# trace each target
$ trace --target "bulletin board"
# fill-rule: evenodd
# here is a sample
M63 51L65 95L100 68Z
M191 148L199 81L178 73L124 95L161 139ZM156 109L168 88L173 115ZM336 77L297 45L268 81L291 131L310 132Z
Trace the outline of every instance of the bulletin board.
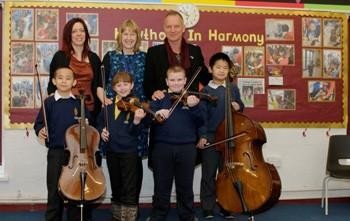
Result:
M347 122L348 54L346 44L348 40L347 14L326 12L268 9L252 9L230 7L198 6L200 13L200 20L194 27L187 30L185 36L188 42L199 45L207 63L211 55L219 51L227 53L235 64L237 75L235 79L246 107L244 113L252 119L261 123L266 127L345 127ZM162 29L162 21L168 10L178 8L174 5L91 3L63 3L47 2L43 3L33 2L14 2L6 1L4 14L5 22L4 45L3 68L5 76L4 89L5 128L22 128L31 127L40 106L40 102L34 65L38 63L38 69L42 76L41 85L47 85L49 63L54 52L60 48L62 31L67 19L77 16L82 17L88 24L91 40L90 48L102 58L105 53L115 47L115 34L120 23L125 19L133 18L142 30L141 50L146 51L148 47L162 43L165 35Z

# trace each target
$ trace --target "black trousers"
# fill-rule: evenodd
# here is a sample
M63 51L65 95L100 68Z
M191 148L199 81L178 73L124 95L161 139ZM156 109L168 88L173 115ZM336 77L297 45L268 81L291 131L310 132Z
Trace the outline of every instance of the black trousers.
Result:
M159 143L155 142L152 157L154 181L154 186L153 207L151 216L151 220L154 221L166 220L167 215L170 207L170 200L173 181L175 178L175 183L178 215L181 221L193 221L195 216L193 205L194 198L193 189L193 180L196 156L196 149L195 144L184 144L178 145L163 143Z
M216 204L216 180L217 172L219 168L220 154L218 151L216 151L215 147L209 147L209 148L201 150L201 162L202 174L200 186L200 196L201 206L203 210L213 210Z
M58 188L58 184L62 169L62 167L67 160L63 149L49 149L47 155L47 173L46 177L48 194L47 201L47 208L45 214L45 221L62 221L63 217L64 203L63 197L60 194ZM75 203L69 201L67 208L67 221L80 221L80 207ZM83 212L84 221L91 220L92 209L90 205L85 205Z
M138 204L140 189L140 178L139 171L140 163L141 159L136 152L132 153L121 153L107 152L106 158L109 174L112 193L112 202L120 204L129 205L136 205Z

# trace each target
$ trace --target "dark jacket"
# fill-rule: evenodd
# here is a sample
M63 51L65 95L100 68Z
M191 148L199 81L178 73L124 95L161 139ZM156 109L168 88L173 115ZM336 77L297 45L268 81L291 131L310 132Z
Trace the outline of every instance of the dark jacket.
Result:
M164 90L168 88L165 81L166 77L166 73L169 66L166 48L164 44L149 48L146 57L146 63L144 79L144 89L146 97L150 99L154 91L159 90ZM190 88L191 90L198 91L198 86L200 81L203 85L207 85L211 77L205 65L203 56L200 47L195 45L189 44L189 52L191 67L187 74L187 80L189 81L196 71L201 65L202 69L198 76Z
M93 71L93 79L91 85L91 90L94 96L94 113L92 113L92 117L94 118L100 111L101 107L101 103L97 96L97 87L102 87L101 73L100 69L101 65L101 61L97 54L91 51L88 54L89 60L91 64ZM57 68L62 67L69 67L70 61L70 60L61 49L55 53L55 54L51 62L50 67L50 77L47 90L48 94L54 93L56 89L56 86L52 84L52 79Z

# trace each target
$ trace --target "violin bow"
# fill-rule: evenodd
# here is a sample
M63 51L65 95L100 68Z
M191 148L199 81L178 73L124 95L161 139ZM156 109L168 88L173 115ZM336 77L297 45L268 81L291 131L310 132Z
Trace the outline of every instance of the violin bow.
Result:
M202 66L199 66L196 71L194 75L193 75L191 79L186 86L178 98L173 104L169 110L169 116L170 116L182 99L188 90L191 85L194 81L202 69Z
M42 110L43 114L44 122L45 127L47 136L47 142L49 142L49 134L48 129L47 118L45 106L44 101L42 90L41 83L40 79L41 79L40 75L38 71L37 64L35 64L35 70L37 75L38 81L38 83L40 98L42 106Z
M109 127L108 122L108 116L106 103L105 100L106 102L106 97L107 93L106 93L105 76L105 70L104 65L101 65L101 73L102 81L103 93L104 91L103 95L103 99L104 113L105 125L108 132Z
M238 138L246 135L248 133L244 132L240 132L242 133L239 133L235 135L225 139L217 141L217 142L209 144L211 143L206 144L203 148L200 149L205 149L210 147L215 146L219 144L228 142L234 140Z

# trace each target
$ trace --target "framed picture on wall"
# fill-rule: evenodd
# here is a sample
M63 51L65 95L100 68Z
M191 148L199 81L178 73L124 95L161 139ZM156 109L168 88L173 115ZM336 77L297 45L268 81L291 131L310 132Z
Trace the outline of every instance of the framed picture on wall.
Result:
M12 76L11 79L11 108L32 108L34 107L33 88L33 76Z
M303 17L302 20L302 46L313 47L321 47L322 45L322 33L321 18L317 18Z
M112 51L116 50L117 46L117 42L114 40L102 40L102 52L101 50L102 58L103 58L108 51Z
M97 13L77 13L70 12L66 13L66 22L75 17L78 17L84 20L87 26L89 33L90 36L95 37L99 35L99 18Z
M268 110L272 111L277 110L283 110L288 111L297 109L296 108L296 90L294 89L269 89L268 92L268 99L267 97L268 103Z
M33 40L34 36L34 33L33 29L34 27L33 23L34 15L34 10L32 9L12 9L11 12L11 40Z
M40 108L41 106L40 87L39 89L38 79L35 75L34 77L34 89L35 93L34 100L34 107L36 108ZM47 75L41 75L40 81L41 91L44 100L48 95L47 94L47 88L49 81L49 76Z
M303 78L321 78L322 76L322 51L321 49L311 48L303 48L302 51L302 74Z
M38 68L38 72L41 74L49 74L50 70L50 64L53 57L53 56L58 49L58 43L54 42L40 42L36 43L36 63Z
M268 85L275 85L282 86L284 84L283 73L284 66L274 65L269 65L268 67L267 65L268 79Z
M247 76L260 76L260 77L264 76L265 72L265 65L264 61L265 61L264 51L264 47L254 46L245 46L244 49L244 75Z
M12 42L11 45L11 75L15 75L32 74L34 73L34 43L32 42Z
M35 26L35 39L38 41L57 41L58 39L58 29L59 21L58 16L59 12L58 9L36 9Z
M333 49L324 49L323 52L323 77L326 78L340 78L341 76L342 59L341 56L341 50Z
M317 80L313 81L312 80L308 81L308 101L311 102L334 102L335 100L335 93L336 89L335 82L334 80Z
M284 40L289 41L293 41L294 39L294 20L292 19L265 19L265 27L266 39L267 41L272 40L277 40L282 41Z
M331 47L340 48L342 44L342 37L341 39L342 33L342 25L341 20L335 19L323 19L323 46L326 47Z
M295 63L295 52L294 45L292 44L267 44L266 47L266 64L269 65L279 65L283 66L290 65L294 65Z
M99 39L97 38L91 38L90 40L90 44L89 44L91 51L95 52L98 56L99 54Z
M234 73L238 75L238 76L242 76L243 54L243 50L242 46L224 46L226 45L222 46L222 52L228 55L234 66L234 70L238 73Z
M242 102L244 103L245 107L249 108L253 108L254 106L254 94L253 89L254 91L253 85L243 85L241 89L241 94Z

